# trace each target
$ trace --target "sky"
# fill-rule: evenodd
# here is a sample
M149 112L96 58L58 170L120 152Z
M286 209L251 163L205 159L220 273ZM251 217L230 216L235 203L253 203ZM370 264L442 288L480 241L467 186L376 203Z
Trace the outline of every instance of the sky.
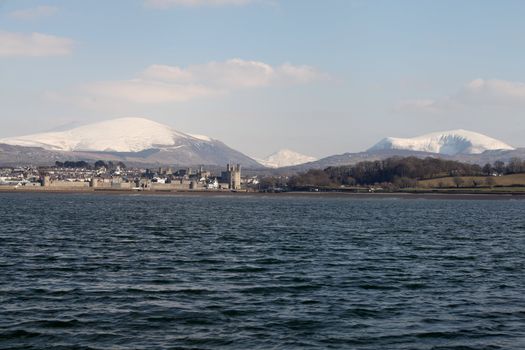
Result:
M411 137L426 133L460 128L480 132L502 140L514 146L525 146L525 68L524 22L525 2L520 0L397 0L85 0L0 0L0 137L15 136L65 128L120 117L145 117L171 126L181 131L211 136L251 156L263 157L279 149L286 148L317 157L365 150L386 136Z

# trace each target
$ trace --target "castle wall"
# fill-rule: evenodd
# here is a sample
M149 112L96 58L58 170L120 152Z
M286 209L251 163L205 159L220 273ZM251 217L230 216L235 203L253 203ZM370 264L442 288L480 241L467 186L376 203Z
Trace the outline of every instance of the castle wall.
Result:
M45 187L58 188L56 187L67 188L85 188L89 187L89 182L80 182L62 181L56 180L58 181L50 181L48 185L44 185Z

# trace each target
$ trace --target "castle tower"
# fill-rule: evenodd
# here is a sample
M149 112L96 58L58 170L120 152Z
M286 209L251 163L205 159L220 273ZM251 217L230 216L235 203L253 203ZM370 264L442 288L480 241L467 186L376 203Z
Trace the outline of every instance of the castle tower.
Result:
M45 187L49 187L51 183L50 178L50 176L49 175L45 175L44 177L43 175L42 182L42 186Z
M223 171L221 177L223 182L228 183L229 189L237 190L241 189L241 168L240 164L235 165L231 164L227 164L227 166L226 171Z

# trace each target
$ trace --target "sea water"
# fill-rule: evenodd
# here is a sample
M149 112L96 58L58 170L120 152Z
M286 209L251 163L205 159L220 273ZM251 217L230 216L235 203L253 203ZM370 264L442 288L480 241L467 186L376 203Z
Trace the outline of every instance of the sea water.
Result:
M457 200L391 200L320 196L150 196L55 194L0 194L0 349L286 349L525 349L525 201Z

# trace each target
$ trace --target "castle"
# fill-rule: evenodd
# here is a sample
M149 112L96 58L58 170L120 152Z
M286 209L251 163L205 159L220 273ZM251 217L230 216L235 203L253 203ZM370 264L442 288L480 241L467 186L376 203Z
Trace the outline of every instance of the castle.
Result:
M227 164L227 168L225 172L224 170L221 175L221 179L223 183L227 183L229 187L229 189L236 190L240 190L241 188L241 168L240 164L233 165L231 164Z

